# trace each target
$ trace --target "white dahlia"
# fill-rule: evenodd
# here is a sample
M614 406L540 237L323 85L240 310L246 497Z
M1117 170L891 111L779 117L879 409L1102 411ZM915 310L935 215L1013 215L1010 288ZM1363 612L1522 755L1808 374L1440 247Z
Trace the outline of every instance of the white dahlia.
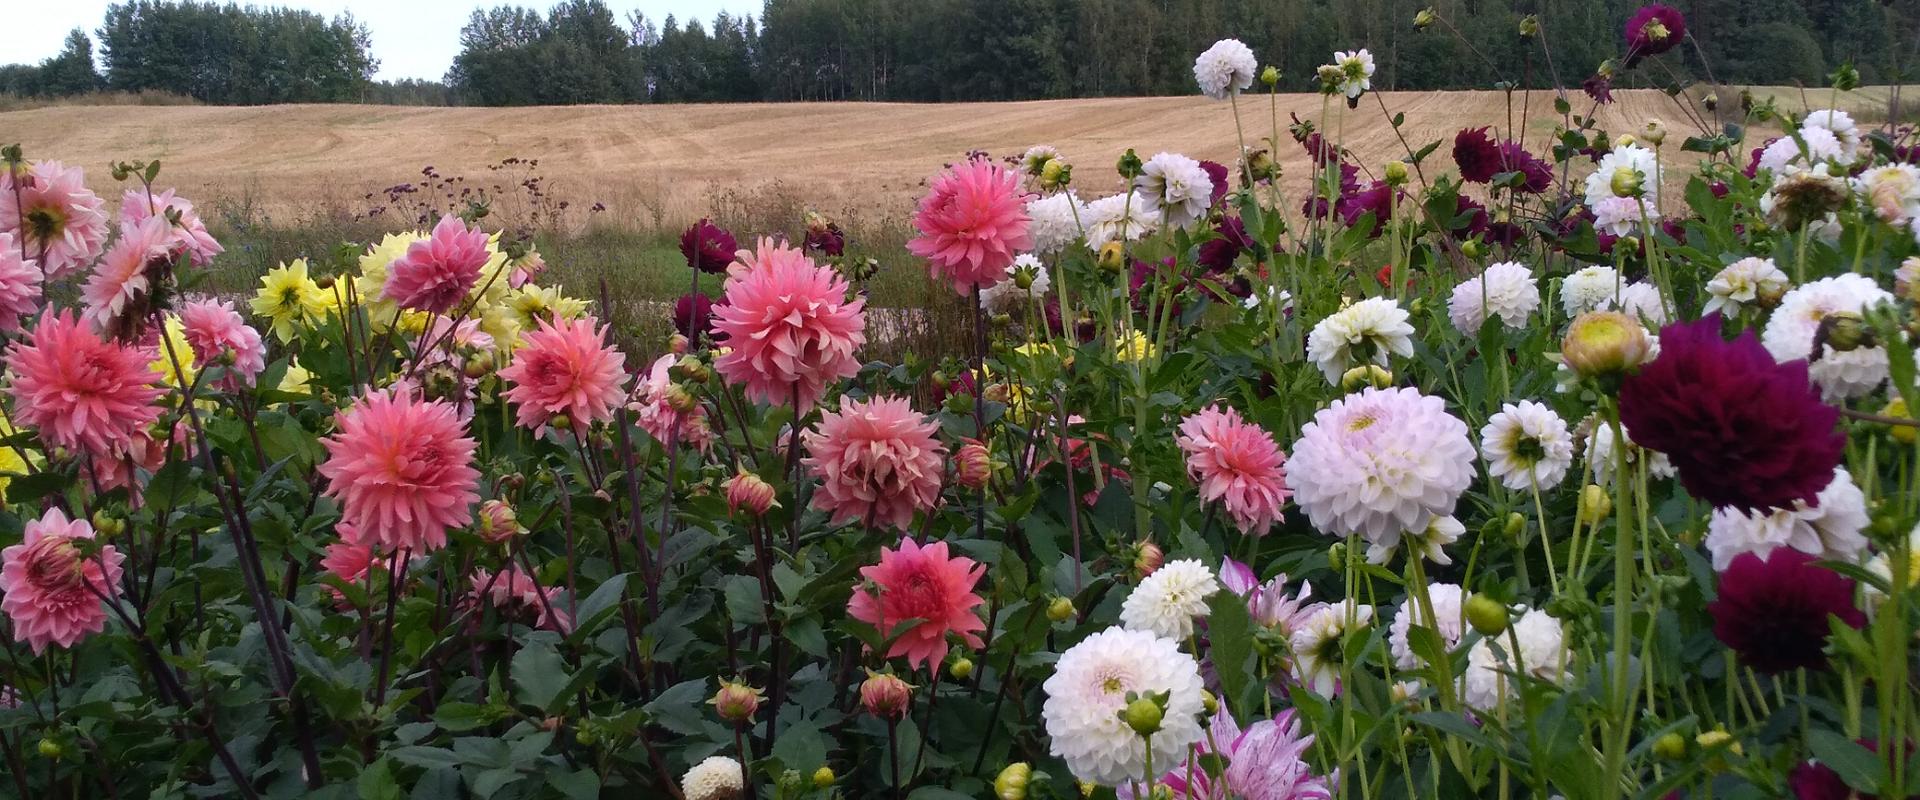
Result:
M1863 202L1883 220L1895 226L1906 224L1920 217L1920 169L1910 164L1896 163L1872 168L1853 179L1853 185Z
M1660 215L1655 205L1646 198L1620 197L1608 197L1594 205L1591 209L1595 215L1594 226L1596 231L1617 236L1629 236L1644 222L1649 223L1660 220Z
M1350 100L1356 99L1371 88L1370 78L1376 73L1376 64L1369 50L1363 48L1356 51L1337 51L1334 55L1334 66L1341 72L1341 78L1336 88Z
M1223 100L1250 87L1259 66L1254 54L1244 43L1236 39L1223 39L1214 44L1196 58L1193 68L1194 79L1203 93L1216 100Z
M1642 198L1655 208L1662 182L1658 158L1652 150L1636 145L1628 145L1614 148L1601 158L1594 173L1588 176L1584 184L1586 204L1597 213L1602 202L1611 198Z
M1912 256L1905 259L1894 271L1894 290L1901 298L1909 300L1920 300L1920 256Z
M1511 634L1481 639L1470 652L1465 681L1465 700L1470 707L1484 711L1491 711L1518 696L1508 683L1508 675L1523 672L1530 677L1562 685L1572 676L1569 669L1573 657L1566 649L1564 631L1559 621L1536 609L1527 611L1512 625ZM1516 640L1518 644L1518 663L1513 659Z
M1848 112L1837 109L1822 109L1809 112L1801 121L1802 131L1813 129L1823 130L1834 136L1840 147L1840 159L1850 162L1856 157L1862 141L1857 124Z
M1603 298L1598 306L1598 310L1618 310L1643 323L1649 330L1656 331L1667 323L1668 319L1658 288L1651 283L1640 281L1622 286L1617 295Z
M1614 268L1605 266L1588 266L1577 271L1563 279L1561 287L1561 303L1568 320L1584 312L1599 309L1602 303L1611 301L1624 285L1618 273Z
M1084 208L1085 239L1087 247L1096 252L1111 242L1137 240L1155 231L1161 223L1161 217L1153 202L1136 191L1118 194L1090 202Z
M1389 563L1397 548L1403 547L1407 550L1409 558L1419 557L1443 566L1451 565L1451 559L1444 549L1459 539L1465 532L1465 527L1454 516L1434 516L1421 532L1408 532L1397 541L1390 543L1370 541L1365 554L1366 560L1371 564L1382 565Z
M1028 231L1033 241L1033 252L1042 255L1057 253L1070 245L1081 236L1081 227L1087 215L1086 208L1072 191L1038 197L1028 202L1026 208L1030 220Z
M1389 297L1374 297L1352 304L1321 320L1310 332L1307 344L1307 355L1319 368L1330 384L1339 385L1341 376L1349 369L1369 362L1384 367L1389 366L1389 355L1410 357L1413 352L1411 339L1414 329L1409 322L1409 314Z
M1207 615L1208 609L1207 600L1221 588L1213 572L1198 560L1183 559L1167 563L1142 580L1127 596L1120 611L1121 625L1130 630L1146 631L1177 642L1186 640L1194 631L1194 618Z
M1000 313L1013 313L1022 308L1029 298L1042 298L1050 291L1051 278L1044 264L1032 254L1021 254L1013 261L1007 278L981 290L981 302L988 311ZM1025 280L1028 284L1027 289L1021 289L1018 284Z
M1425 532L1434 518L1448 515L1472 479L1474 452L1465 423L1447 413L1441 398L1426 396L1411 387L1367 389L1335 401L1304 426L1287 463L1287 479L1295 500L1318 531L1331 536L1362 535L1373 545L1392 550L1404 534Z
M1204 691L1198 663L1173 641L1145 631L1133 631L1115 627L1094 634L1062 653L1043 687L1046 696L1042 712L1052 754L1063 759L1078 779L1110 786L1145 778L1146 742L1119 717L1129 694L1169 693L1161 729L1151 737L1156 770L1180 763L1190 746L1203 738L1204 732L1198 718L1203 711Z
M1823 128L1810 126L1801 128L1798 139L1791 136L1779 137L1765 146L1757 163L1757 171L1768 171L1779 177L1803 171L1815 164L1848 159L1843 144L1833 132Z
M1416 625L1433 629L1440 637L1448 653L1459 645L1465 631L1464 616L1465 594L1459 584L1435 583L1428 586L1428 593L1432 604L1433 624L1429 625L1424 608L1417 598L1410 594L1399 606L1390 628L1389 643L1396 669L1407 671L1424 668L1427 662L1413 650L1408 632Z
M1020 158L1020 170L1027 175L1039 176L1050 162L1057 162L1065 163L1065 159L1055 146L1041 144L1032 146Z
M1359 605L1351 598L1338 603L1321 605L1290 635L1289 645L1293 655L1294 678L1304 687L1323 697L1334 697L1339 690L1338 675L1340 670L1342 641L1349 632L1364 630L1372 624L1374 610L1371 606Z
M1788 291L1769 319L1762 335L1762 344L1780 362L1809 359L1821 320L1833 313L1861 313L1868 307L1893 300L1893 296L1881 288L1871 279L1861 275L1846 273L1810 282ZM1887 379L1888 359L1884 347L1874 346L1841 351L1824 348L1819 358L1809 364L1810 377L1821 387L1823 397L1830 402L1860 397L1877 389Z
M1528 317L1540 306L1541 298L1529 268L1524 264L1509 261L1492 264L1480 275L1456 285L1449 301L1449 316L1457 330L1468 336L1476 335L1488 316L1496 316L1511 330L1525 327Z
M1716 570L1725 570L1738 555L1751 552L1763 558L1779 547L1790 547L1821 559L1858 563L1867 550L1868 542L1863 533L1870 520L1864 496L1844 467L1837 467L1829 484L1816 495L1817 505L1810 506L1803 500L1796 500L1791 509L1775 509L1771 513L1753 514L1730 508L1715 509L1712 514L1705 543Z
M1702 314L1725 313L1735 314L1752 306L1762 299L1777 301L1790 286L1789 278L1771 258L1747 257L1731 263L1716 274L1706 286L1710 298L1704 306Z
M1205 219L1212 194L1212 179L1196 160L1181 154L1161 152L1146 161L1139 176L1135 180L1135 191L1157 207L1164 222L1171 227L1189 230Z
M1573 439L1566 423L1551 407L1529 400L1504 404L1481 430L1481 454L1488 462L1490 475L1512 490L1550 489L1562 482L1570 467L1573 456Z
M682 794L686 800L733 800L743 795L744 787L744 772L740 763L732 757L715 755L707 758L690 768L681 779Z
M1614 441L1612 424L1595 417L1589 417L1585 424L1592 427L1585 437L1585 456L1593 472L1594 482L1602 486L1611 486L1616 464L1613 447ZM1626 441L1625 459L1630 470L1636 468L1640 458L1649 458L1647 471L1650 478L1671 478L1677 473L1666 454L1642 448L1633 441L1630 430L1626 430L1623 425Z

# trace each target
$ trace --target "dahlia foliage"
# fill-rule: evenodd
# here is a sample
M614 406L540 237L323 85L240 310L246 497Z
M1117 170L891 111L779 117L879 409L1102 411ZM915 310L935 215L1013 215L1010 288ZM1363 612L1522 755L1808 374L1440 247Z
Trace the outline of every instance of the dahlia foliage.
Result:
M1308 77L1264 67L1252 36L1197 52L1189 116L1233 138L1169 133L1164 140L967 154L929 175L891 221L905 246L813 212L756 230L719 209L659 249L683 255L663 296L607 279L600 306L577 290L601 283L602 254L557 231L494 231L478 206L350 247L295 254L234 293L237 245L145 163L114 166L122 181L0 150L0 797L1121 799L1920 797L1920 420L1920 136L1842 85L1772 99L1698 85L1655 98L1676 117L1626 122L1508 82L1517 116L1417 142L1425 106L1397 102L1392 61L1344 48ZM1581 84L1594 105L1698 70L1710 27L1655 4L1616 17L1616 57ZM1551 20L1530 19L1500 53L1538 48L1535 77L1567 70ZM1449 35L1438 7L1420 13L1421 36Z

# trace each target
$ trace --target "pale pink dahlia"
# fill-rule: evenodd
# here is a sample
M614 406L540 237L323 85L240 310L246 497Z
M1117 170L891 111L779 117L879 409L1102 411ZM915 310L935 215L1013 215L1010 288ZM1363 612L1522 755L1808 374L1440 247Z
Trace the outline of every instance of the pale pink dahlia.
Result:
M763 239L758 260L745 268L736 263L725 289L725 304L713 308L712 331L725 336L731 350L716 361L715 368L726 381L743 385L748 398L771 404L797 402L799 412L812 408L829 384L857 373L859 364L853 353L865 342L864 299L847 300L848 284L831 268L816 265L795 249L769 246Z
M910 667L940 665L948 651L947 634L956 634L973 649L984 645L977 633L986 627L974 610L984 599L972 592L984 573L985 566L963 556L950 556L946 542L934 542L923 547L906 536L894 550L882 548L879 563L859 570L865 581L856 587L847 607L851 617L875 626L883 637L894 638L886 657L905 657ZM912 628L903 632L894 630L901 622L915 620Z
M454 310L474 286L491 255L487 249L488 237L484 231L470 228L458 217L447 215L434 228L430 238L412 243L404 254L389 265L383 296L405 308L433 313L446 313Z
M0 552L0 607L13 623L13 637L26 641L37 656L53 645L70 648L88 635L102 631L108 615L101 598L118 597L124 557L113 545L102 545L94 556L83 556L74 541L95 539L93 527L85 520L70 520L59 508L50 509L40 518L26 522L23 541Z
M466 432L453 407L445 402L417 400L402 391L388 390L368 394L337 416L338 431L323 441L330 454L319 470L330 482L324 493L342 502L342 520L354 526L366 539L389 552L406 548L423 554L445 546L447 528L470 524L479 473L473 466L476 443Z
M82 288L85 309L84 318L97 330L117 330L124 314L144 315L146 308L144 301L152 291L153 267L168 260L175 245L167 219L150 217L142 222L122 224L118 237L97 263Z
M343 521L335 526L340 539L327 545L320 563L323 574L335 577L343 583L358 586L367 586L370 574L376 569L382 569L387 564L374 543L365 540L351 524ZM332 585L324 585L323 590L332 597L337 607L350 608L345 595Z
M22 319L38 311L42 297L42 276L36 263L23 255L19 240L14 234L0 232L0 333L16 333L20 331Z
M229 302L213 299L203 299L184 303L178 313L188 343L202 368L224 359L229 362L229 377L237 380L229 383L250 386L258 374L264 369L266 350L260 333L248 325Z
M824 411L816 427L801 434L808 456L802 459L811 475L822 482L812 504L831 513L836 525L858 520L869 526L883 524L903 531L909 527L916 510L930 510L937 504L944 470L944 449L934 436L939 425L914 411L906 398L877 397L859 402L842 396L839 411Z
M635 399L628 407L635 413L637 424L663 446L672 443L691 446L703 451L711 447L714 437L707 420L705 407L691 400L689 395L682 401L676 394L684 395L684 389L675 390L670 370L678 358L672 354L666 354L655 360L638 384ZM675 407L676 400L691 407L684 410Z
M1263 535L1279 520L1289 493L1286 483L1285 456L1270 434L1258 426L1243 420L1237 411L1212 406L1183 420L1176 441L1186 456L1188 474L1198 483L1201 496L1206 502L1220 501L1243 534Z
M950 281L956 292L962 294L1000 282L1017 255L1032 249L1024 194L1020 191L1018 174L986 159L970 159L936 178L928 195L921 200L912 222L921 234L906 245L912 254L928 259L934 279Z
M517 423L525 428L538 428L557 415L566 414L574 425L588 426L612 418L613 408L619 404L628 375L623 371L624 355L606 340L606 329L589 316L575 319L557 321L541 320L537 329L524 335L511 365L498 373L510 385L503 395L518 406Z
M148 367L153 358L141 349L103 340L84 327L70 312L44 315L26 340L13 342L8 352L7 367L13 378L9 391L14 399L14 422L38 430L44 441L55 446L97 454L119 453L158 418L161 408L154 403L164 392L155 386L163 377Z
M150 218L166 219L170 210L177 216L178 224L168 226L176 247L186 250L193 266L205 266L224 249L207 230L203 221L198 215L192 202L177 196L174 189L169 188L150 194L142 189L129 189L123 197L120 214L122 224L139 224Z
M1389 552L1398 546L1403 535L1420 536L1437 517L1448 516L1473 478L1475 453L1464 423L1446 412L1444 401L1405 387L1382 390L1369 388L1331 403L1302 428L1288 463L1287 479L1295 500L1317 529L1330 536L1362 535L1375 550Z
M496 574L482 568L476 568L470 577L474 599L485 601L502 612L538 621L538 626L564 634L572 631L574 620L559 604L562 600L559 587L541 587L538 581L514 564L510 563Z
M101 253L109 231L103 200L85 187L84 171L78 167L69 168L57 161L41 161L34 164L20 176L0 175L0 232L12 233L26 241L27 257L37 261L49 279L63 276L84 267Z

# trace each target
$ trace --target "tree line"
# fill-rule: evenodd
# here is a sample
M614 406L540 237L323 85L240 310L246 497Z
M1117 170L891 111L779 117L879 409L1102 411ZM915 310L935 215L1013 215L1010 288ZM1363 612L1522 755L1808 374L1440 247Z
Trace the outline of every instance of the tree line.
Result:
M1377 61L1376 88L1407 90L1577 84L1621 51L1621 27L1642 0L767 0L757 17L722 13L710 22L617 14L602 0L566 0L544 11L512 5L475 9L460 32L460 50L442 81L375 82L370 32L348 14L328 19L312 12L205 2L133 0L111 5L97 33L105 72L95 72L91 41L76 29L60 54L38 65L0 66L0 92L57 96L101 89L172 92L212 103L342 102L491 105L839 100L932 101L1004 100L1192 93L1192 58L1218 38L1239 37L1281 72L1286 90L1310 90L1314 68L1338 49L1369 48ZM1679 49L1631 79L1651 86L1707 77L1727 84L1820 84L1838 65L1853 64L1867 82L1911 81L1920 58L1920 0L1680 0L1698 45ZM1431 24L1417 29L1414 18L1431 8ZM1532 18L1539 32L1522 36L1522 21Z

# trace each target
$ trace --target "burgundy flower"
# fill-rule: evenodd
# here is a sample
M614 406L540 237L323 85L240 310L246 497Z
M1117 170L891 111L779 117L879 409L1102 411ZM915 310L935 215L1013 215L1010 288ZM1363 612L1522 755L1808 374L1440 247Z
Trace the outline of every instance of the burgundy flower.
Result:
M1373 215L1374 222L1370 236L1378 236L1391 216L1393 188L1382 181L1374 181L1366 187L1343 195L1336 206L1336 212L1344 224L1350 227L1358 225L1362 217L1369 213Z
M1129 295L1136 310L1145 313L1151 310L1158 315L1170 301L1172 318L1178 318L1184 306L1178 298L1188 285L1188 277L1179 270L1175 257L1168 257L1158 262L1134 261L1129 280ZM1167 295L1159 300L1163 305L1149 306L1150 294L1155 288L1156 274L1160 276L1157 280L1164 281Z
M1242 253L1251 249L1253 244L1245 229L1244 223L1239 217L1223 216L1215 226L1218 237L1203 243L1198 247L1196 261L1209 272L1222 273L1232 270L1235 259Z
M1854 792L1833 768L1810 759L1794 766L1788 776L1789 787L1795 800L1876 800L1879 795L1867 795ZM1871 752L1878 753L1878 741L1862 739L1856 741ZM1910 741L1905 752L1910 756L1915 747ZM1909 795L1910 800L1920 795Z
M697 338L699 333L709 331L713 303L709 297L700 293L690 293L681 296L676 302L674 308L674 324L677 331L691 339ZM715 336L716 340L723 337Z
M1229 172L1227 166L1208 160L1199 161L1200 166L1208 175L1212 184L1209 207L1218 207L1229 190L1228 178Z
M734 258L734 253L738 248L735 238L727 231L719 227L706 218L702 218L687 229L681 237L680 248L690 267L709 273L719 273L725 271Z
M1854 604L1855 581L1838 573L1816 565L1814 557L1790 547L1775 548L1765 559L1751 552L1738 556L1720 576L1719 597L1708 605L1717 638L1737 654L1744 665L1769 676L1797 668L1825 669L1827 662L1823 649L1829 633L1829 615L1857 629L1865 625L1865 616Z
M1611 80L1602 74L1594 74L1583 81L1581 85L1582 90L1598 104L1610 104L1614 101L1611 92Z
M1553 177L1551 164L1529 153L1517 142L1506 140L1499 144L1501 171L1518 172L1524 176L1524 181L1516 190L1536 194L1544 192L1551 187Z
M1623 383L1620 394L1620 418L1640 445L1667 454L1689 494L1716 506L1751 512L1790 507L1796 499L1817 505L1817 493L1829 483L1842 454L1846 438L1835 429L1839 411L1821 401L1802 360L1778 364L1749 330L1730 343L1720 337L1721 317L1712 315L1695 322L1670 324L1661 331L1661 355Z
M1488 134L1489 127L1467 128L1459 131L1454 141L1452 153L1464 181L1475 183L1487 183L1498 173L1502 171L1502 154L1499 146Z
M845 234L836 222L821 221L816 224L809 224L803 241L803 250L818 252L830 257L837 257L843 255L845 243Z
M1484 206L1476 201L1464 195L1456 195L1456 208L1454 218L1450 224L1450 233L1457 240L1467 240L1486 233L1489 227L1490 218Z
M1651 4L1636 11L1626 24L1625 35L1628 52L1627 66L1633 66L1640 58L1667 52L1679 44L1686 34L1686 26L1684 18L1678 10L1666 5Z
M1519 244L1525 237L1527 230L1524 226L1511 221L1503 222L1496 221L1489 224L1486 230L1486 241L1491 244L1496 244L1511 248Z
M1749 162L1743 170L1743 174L1750 179L1756 177L1761 159L1766 149L1779 139L1779 137L1770 137L1750 152Z

